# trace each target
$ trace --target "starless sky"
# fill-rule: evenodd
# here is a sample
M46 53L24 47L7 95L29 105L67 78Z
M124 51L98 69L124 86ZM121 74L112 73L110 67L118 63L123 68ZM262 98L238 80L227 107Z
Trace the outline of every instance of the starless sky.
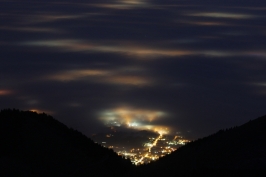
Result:
M266 3L262 0L107 0L82 0L78 1L62 0L0 0L0 108L16 108L24 110L34 110L47 113L65 124L78 130L89 136L93 133L101 132L107 125L130 125L127 128L168 130L172 133L180 132L188 137L197 138L211 134L221 129L243 124L247 121L266 114Z

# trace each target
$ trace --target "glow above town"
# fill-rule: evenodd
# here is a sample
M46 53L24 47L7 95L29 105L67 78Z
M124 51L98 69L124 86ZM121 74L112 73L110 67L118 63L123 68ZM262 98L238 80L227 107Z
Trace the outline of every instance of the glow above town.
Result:
M130 159L133 164L138 165L151 162L160 158L174 151L179 147L186 144L190 140L184 139L182 136L176 135L181 132L175 132L169 126L160 124L160 120L168 119L167 117L167 113L163 111L144 109L139 109L131 107L122 106L118 107L101 111L98 115L100 121L109 129L109 133L99 138L100 135L95 134L92 138L98 143L104 146L112 149L120 155ZM120 143L116 144L118 142L114 141L119 139ZM126 134L127 131L132 133ZM136 141L139 137L140 141ZM150 133L145 134L145 131Z
M109 127L111 126L122 127L130 129L143 130L147 130L157 132L160 134L168 134L170 131L170 127L164 125L160 125L156 124L156 120L163 119L165 119L167 114L165 112L161 111L148 110L131 108L127 107L120 107L113 109L107 110L100 112L99 117L99 118L105 125Z

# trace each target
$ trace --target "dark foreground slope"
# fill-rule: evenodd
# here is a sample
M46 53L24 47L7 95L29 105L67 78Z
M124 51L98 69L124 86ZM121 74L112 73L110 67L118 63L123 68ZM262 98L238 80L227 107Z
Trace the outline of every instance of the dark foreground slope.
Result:
M148 165L141 166L137 168L134 173L132 172L130 176L174 176L227 176L266 176L265 169L266 171L266 116L264 116L247 123L242 126L220 131L210 136L190 143L182 147L170 155L164 157L159 160Z
M94 176L112 176L117 177L129 170L132 166L130 161L124 159L111 150L103 147L95 143L84 135L77 131L70 129L50 116L43 114L38 114L30 111L8 110L2 110L0 113L0 138L1 142L0 161L0 176L43 176L48 177L55 176L73 177Z

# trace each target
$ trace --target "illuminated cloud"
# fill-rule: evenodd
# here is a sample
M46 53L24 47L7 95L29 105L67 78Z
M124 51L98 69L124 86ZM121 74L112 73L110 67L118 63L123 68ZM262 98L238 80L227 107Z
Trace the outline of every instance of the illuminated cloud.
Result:
M188 16L203 17L217 18L221 18L236 19L250 19L255 18L258 16L246 14L233 13L219 12L200 12L202 13L198 12L200 13L188 13L184 15Z
M207 26L230 26L228 25L233 26L230 24L222 22L210 21L178 21L178 23L183 23L192 25Z
M116 0L117 3L121 3L133 5L140 5L147 4L147 0Z
M131 53L130 49L128 52L129 55L136 55L142 58L145 57L156 57L154 58L161 57L165 57L163 56L172 57L181 56L194 55L195 53L191 51L185 50L176 50L172 49L172 50L167 49L153 48L142 48L144 49L138 48L131 48L133 49Z
M136 56L140 59L148 57L154 58L167 56L169 57L182 56L191 55L195 55L195 52L187 50L170 49L166 49L157 47L153 47L143 46L139 44L134 44L134 43L122 45L121 46L120 41L114 42L111 44L106 44L102 43L92 42L91 43L79 40L69 40L65 39L67 40L52 40L38 41L34 41L24 42L19 45L22 45L40 47L46 47L60 49L63 51L68 52L70 51L75 52L100 52L117 53L122 55L131 56Z
M226 57L239 56L244 55L240 52L236 52L224 51L212 50L208 50L210 51L204 51L200 52L200 53L209 57Z
M255 87L255 94L261 95L265 96L266 94L266 82L259 82L250 84L251 85L254 87Z
M122 126L126 127L130 129L147 130L149 130L161 133L169 133L170 130L169 127L162 125L158 125L154 124L155 121L161 119L165 118L166 113L161 111L152 110L140 109L125 107L120 107L113 109L109 110L105 110L99 113L99 120L103 122L106 126Z
M162 118L163 115L165 115L165 113L161 111L148 110L142 109L138 109L126 107L121 107L113 109L104 111L99 115L101 115L100 120L102 120L106 123L108 124L109 122L112 123L112 122L117 120L120 124L129 124L134 122L134 121L138 122L142 122L151 123L151 122L160 118Z
M136 129L141 130L148 130L152 131L157 132L160 134L169 134L171 132L171 128L167 126L157 125L141 125L137 127L136 128Z
M265 52L241 51L237 51L231 52L233 51L213 50L191 50L169 49L160 47L160 45L153 47L147 45L143 45L136 43L124 43L120 41L115 41L107 43L105 42L87 42L80 40L49 40L45 41L40 41L24 42L19 45L22 45L40 47L48 47L52 49L60 49L64 52L79 52L88 53L92 52L103 53L112 53L122 55L136 59L142 60L151 59L156 59L168 57L173 57L194 56L203 55L211 57L221 57L240 56L255 55L265 57ZM61 77L66 77L65 81L66 80L71 80L72 74L75 79L77 76L88 75L85 73L78 73L83 71L78 71L80 72L75 71L75 72L67 74ZM103 76L110 73L102 73ZM119 83L118 79L113 78L114 82L116 79ZM164 45L171 45L170 43Z
M266 87L266 82L261 82L263 83L255 83L255 85L259 86Z
M249 52L244 52L245 55L258 58L264 58L265 60L266 56L266 52L262 51L247 51Z
M107 72L109 71L99 70L85 69L87 70L72 70L68 71L60 72L56 74L48 76L47 79L62 81L70 81L77 80L88 77L106 76L111 73Z
M0 30L18 31L23 32L28 32L43 33L59 33L60 31L60 33L63 31L52 28L47 28L31 27L10 27L4 26L6 27L0 27Z
M151 80L144 77L136 76L112 76L105 78L105 82L107 82L112 84L127 85L144 86L152 84L152 81Z
M1 90L0 88L0 96L5 96L9 95L13 93L11 90L3 90L5 89Z
M60 48L65 49L65 50L70 48L70 49L75 47L72 46L74 46L78 47L80 43L79 44L77 40L46 40L42 41L34 41L24 42L20 44L23 45L30 46L43 47Z
M147 1L149 0L116 0L112 3L105 3L93 4L89 4L90 6L94 6L102 8L106 8L119 9L124 9L122 10L135 8L148 7L152 5Z
M64 20L69 20L81 18L85 17L85 15L84 14L80 15L70 15L66 14L48 13L50 14L42 13L36 13L38 14L23 15L23 20L20 22L23 24L30 24L43 23L59 21Z
M46 110L38 109L29 109L29 111L35 112L40 114L43 113L50 115L54 115L56 113L53 111Z
M100 83L111 84L119 85L140 86L145 86L153 84L153 80L143 76L139 76L135 74L127 74L126 71L121 71L117 70L117 71L86 69L82 69L80 70L75 70L65 71L50 75L44 77L44 79L60 81L67 82L78 80L83 80Z

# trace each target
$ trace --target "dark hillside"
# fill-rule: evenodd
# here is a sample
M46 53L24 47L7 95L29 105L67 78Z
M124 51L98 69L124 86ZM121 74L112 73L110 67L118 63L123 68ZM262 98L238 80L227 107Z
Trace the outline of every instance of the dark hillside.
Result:
M169 155L164 157L159 160L148 165L138 167L134 175L141 176L151 175L166 176L197 176L201 175L208 176L260 176L265 175L266 167L266 116L264 116L247 123L239 127L236 127L220 131L210 136L197 140L186 145Z
M0 176L46 176L44 177L51 176L77 177L88 176L112 176L116 177L122 175L132 167L131 162L117 155L113 150L105 148L95 143L84 135L77 131L70 129L50 116L44 114L38 114L34 112L14 110L7 109L0 112L0 138L1 142L0 161Z

